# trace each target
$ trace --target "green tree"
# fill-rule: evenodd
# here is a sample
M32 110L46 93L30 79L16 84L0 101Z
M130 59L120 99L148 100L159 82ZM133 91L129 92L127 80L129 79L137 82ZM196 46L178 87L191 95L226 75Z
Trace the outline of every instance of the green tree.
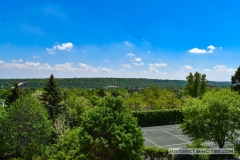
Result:
M79 152L80 144L79 134L81 129L80 127L77 127L70 130L68 130L66 134L62 137L57 139L57 143L52 145L51 148L50 158L49 156L48 159L53 160L66 160L79 159L83 159L84 155Z
M0 141L0 157L6 155L4 154L9 153L13 150L13 146L14 142L12 137L12 133L9 129L9 126L7 120L7 113L4 107L0 106L0 138L1 136Z
M123 106L121 100L114 98L106 98L105 102L102 103L99 107L95 107L87 112L83 115L83 119L81 125L82 129L79 134L80 138L80 153L82 153L88 157L88 159L107 160L128 159L137 160L141 159L144 147L144 140L141 129L137 123L137 119L133 117L127 107Z
M195 98L199 96L203 96L206 91L206 86L208 81L206 79L206 75L204 74L201 75L200 73L196 72L195 73L193 76L191 72L186 78L188 83L187 84L184 89L185 94L187 94Z
M92 105L90 101L87 99L81 96L80 97L76 96L70 96L72 97L68 97L67 102L68 111L71 123L69 124L72 126L80 126L81 121L81 117L84 112L91 108Z
M7 122L9 131L11 132L14 139L15 145L14 143L14 147L15 151L27 159L30 159L35 155L41 154L42 150L47 142L52 131L51 123L48 119L47 111L43 108L45 107L35 99L31 97L21 97L18 99L13 103L12 103L8 113Z
M48 111L50 118L54 120L57 116L63 112L62 105L60 105L60 103L62 100L62 95L60 89L58 87L56 80L55 81L54 77L52 73L46 85L43 89L44 89L44 91L41 96L40 99L43 103L43 104L46 108Z
M237 70L236 69L235 73L231 78L231 88L235 91L237 91L240 95L240 83L239 85L240 79L240 65Z
M203 139L205 141L210 141L214 142L218 144L220 148L224 147L225 142L231 142L235 141L238 136L238 132L237 131L239 127L240 117L239 118L240 110L240 96L236 93L227 88L224 88L219 90L212 90L208 92L203 96L201 100L193 98L186 100L182 108L182 110L184 117L184 122L180 126L182 129L184 134L188 135L193 140L199 139Z
M8 106L20 97L22 93L21 89L18 84L19 83L15 83L14 87L11 89L11 94L9 94L9 96L7 98L6 103Z
M193 148L202 148L200 149L205 148L207 149L208 147L204 144L202 143L202 139L198 139L196 140L191 144L186 144L186 147L190 149ZM208 154L193 154L191 155L195 158L193 159L200 160L209 160L210 155Z

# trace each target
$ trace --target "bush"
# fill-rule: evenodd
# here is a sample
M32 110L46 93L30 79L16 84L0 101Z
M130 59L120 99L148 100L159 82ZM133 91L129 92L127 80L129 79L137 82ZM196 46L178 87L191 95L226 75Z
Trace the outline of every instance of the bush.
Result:
M183 122L183 115L181 111L182 110L170 109L166 110L158 110L140 111L134 111L133 110L132 115L138 119L138 124L142 127L150 126L167 125L174 124L178 124L182 122Z
M169 154L168 153L168 148L159 148L151 146L145 146L144 152L144 156L146 160L147 158L151 160L160 159L167 158L168 160L172 160L173 158L173 156Z

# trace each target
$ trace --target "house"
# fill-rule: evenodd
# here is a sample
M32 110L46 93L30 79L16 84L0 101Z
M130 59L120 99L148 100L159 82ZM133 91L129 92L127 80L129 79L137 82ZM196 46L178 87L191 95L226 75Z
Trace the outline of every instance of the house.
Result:
M136 85L134 89L132 89L132 93L139 92L140 92L141 88L138 88Z

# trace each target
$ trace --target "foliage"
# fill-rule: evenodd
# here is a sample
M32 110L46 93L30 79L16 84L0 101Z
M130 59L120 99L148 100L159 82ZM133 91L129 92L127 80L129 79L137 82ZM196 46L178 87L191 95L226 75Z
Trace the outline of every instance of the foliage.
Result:
M202 138L205 141L211 141L217 143L221 149L227 141L233 142L238 135L237 131L240 120L239 113L240 115L240 96L236 93L227 88L218 90L213 90L208 92L203 96L202 100L192 98L187 100L182 109L183 114L184 118L184 122L180 126L182 129L183 133L187 135L194 140Z
M79 151L80 145L79 134L81 129L82 128L78 127L67 131L65 135L61 138L58 139L56 144L54 144L51 148L52 152L51 150L50 158L49 156L48 159L53 160L63 160L80 159L84 159L84 157Z
M164 89L161 89L157 86L150 86L149 88L148 86L144 92L145 97L143 98L146 102L150 108L151 110L160 109L172 109L177 108L181 105L181 101L178 99L176 97L175 93L172 91Z
M118 99L114 98L106 98L104 102L98 107L95 107L83 114L83 119L81 125L83 129L80 132L80 153L82 153L88 157L88 159L106 160L125 159L134 159L139 160L143 151L144 147L144 139L142 135L141 127L138 127L136 118L132 117L131 113L126 107L122 105L122 101Z
M61 139L66 133L69 129L69 125L67 123L66 119L64 115L58 115L58 116L55 120L53 124L53 128L57 136L57 137Z
M1 139L0 137L0 157L4 155L5 153L9 153L13 149L12 144L13 146L13 139L11 135L11 133L7 127L10 126L7 123L7 112L6 112L4 107L0 106L0 135Z
M240 65L237 70L236 70L234 75L232 76L231 77L231 88L235 91L237 91L240 95L240 83L239 85L240 79Z
M60 103L62 100L62 95L60 89L58 87L56 80L55 81L54 77L52 73L46 85L43 89L44 89L44 91L41 96L40 99L43 103L43 104L49 112L50 118L54 120L57 116L57 115L62 113L63 112L61 108Z
M15 83L14 87L11 89L11 95L10 93L6 100L6 104L9 106L11 104L20 97L22 93L21 90L21 89L18 85L18 83Z
M77 96L69 96L67 100L67 104L68 112L70 119L70 125L73 126L80 126L81 120L81 115L87 110L91 107L91 104L89 100L84 97L80 96L81 97Z
M34 155L40 154L43 150L45 144L46 144L51 133L52 132L51 123L48 119L47 113L43 106L37 101L34 98L30 97L21 97L15 101L10 107L7 118L7 125L8 123L7 129L10 131L7 133L11 133L14 140L14 148L16 152L21 154L22 155L27 159L31 159Z
M191 72L186 78L187 80L187 84L184 89L185 93L195 98L199 96L203 96L206 91L206 87L208 82L206 79L206 75L204 74L201 75L200 73L196 72L195 73L193 76Z
M56 80L60 88L103 88L108 85L115 85L119 82L121 84L121 88L128 88L131 93L131 89L137 86L140 88L145 88L154 85L156 85L162 88L172 88L179 89L184 87L187 83L187 81L183 80L157 80L153 79L137 78L56 78ZM46 78L42 79L37 78L39 79L22 79L22 81L26 81L27 83L27 87L31 89L38 89L44 87L47 79ZM19 79L3 79L2 81L5 89L13 87L12 86L12 84L19 83ZM208 85L213 86L220 87L218 88L226 87L230 87L231 83L232 82L222 82L210 81L209 80Z
M151 146L145 146L144 153L144 155L145 159L149 158L151 160L155 160L156 158L159 159L167 158L168 160L172 160L173 158L173 156L169 154L168 153L168 148L159 148Z
M133 110L132 115L138 119L138 124L142 127L150 126L165 125L181 123L183 120L183 115L181 111L182 110L170 109L168 110L158 110L140 111L134 111Z
M198 139L196 140L191 144L186 144L186 147L191 149L192 148L202 148L200 149L204 148L208 148L206 145L202 143L202 139ZM208 155L210 154L193 154L191 155L195 158L193 159L200 160L208 160L210 156Z

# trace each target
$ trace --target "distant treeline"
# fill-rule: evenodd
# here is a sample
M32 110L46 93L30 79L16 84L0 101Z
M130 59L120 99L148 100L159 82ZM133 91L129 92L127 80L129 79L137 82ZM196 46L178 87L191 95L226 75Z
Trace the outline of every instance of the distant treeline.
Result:
M183 80L176 80L156 79L134 78L56 78L56 80L60 88L103 88L110 85L114 85L115 86L120 85L120 88L132 88L134 87L145 88L149 86L156 85L163 88L168 88L183 89L184 87L187 83L187 81ZM42 87L46 84L48 79L47 78L45 79L2 79L1 82L1 87L3 86L4 89L8 89L12 87L15 83L26 82L27 82L27 87L31 89L43 88ZM209 81L208 84L209 87L214 86L220 88L225 87L229 87L231 84L231 82L223 82Z

